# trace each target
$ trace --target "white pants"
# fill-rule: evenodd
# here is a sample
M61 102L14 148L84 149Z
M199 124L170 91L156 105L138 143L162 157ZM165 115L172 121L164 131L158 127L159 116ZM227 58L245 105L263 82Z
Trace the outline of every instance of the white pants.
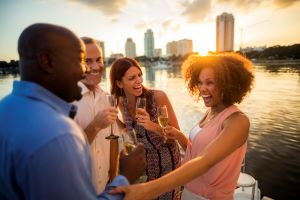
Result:
M184 189L181 196L181 200L208 200L208 199L201 196L195 194L188 190L189 189L184 188Z

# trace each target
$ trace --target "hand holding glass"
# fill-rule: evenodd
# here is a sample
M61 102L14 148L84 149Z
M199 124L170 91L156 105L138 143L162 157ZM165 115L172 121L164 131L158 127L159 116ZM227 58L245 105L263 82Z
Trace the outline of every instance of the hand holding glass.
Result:
M127 156L131 153L136 146L137 144L137 140L136 135L134 129L130 130L124 129L121 135L123 140L124 154ZM145 173L139 177L136 181L135 183L142 183L147 181L147 176Z
M137 143L137 141L135 133L133 130L129 130L125 129L126 130L123 130L121 135L123 140L124 154L126 155L130 154L135 147L136 147Z
M137 111L138 107L139 108L146 110L146 98L142 97L137 97L136 106L136 115L138 114ZM141 133L137 132L137 135L136 133L137 138L142 138L143 136Z
M114 95L108 94L107 93L106 98L107 102L109 106L116 107L117 105L117 100ZM111 131L110 135L105 138L108 139L116 139L120 137L116 135L114 135L113 130L113 124L111 124Z
M163 130L167 127L168 123L168 115L167 108L164 104L164 106L161 106L157 107L158 116L158 120L159 124L162 128L163 133L165 131ZM169 146L168 142L167 144L165 137L164 140L164 142L162 146Z

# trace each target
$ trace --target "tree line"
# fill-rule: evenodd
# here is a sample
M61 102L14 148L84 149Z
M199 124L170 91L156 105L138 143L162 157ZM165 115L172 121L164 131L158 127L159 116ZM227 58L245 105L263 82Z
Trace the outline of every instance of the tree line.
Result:
M280 45L269 47L267 48L262 51L252 51L244 53L245 54L247 58L254 59L300 59L300 44L293 44L295 45L285 46L278 46Z
M4 74L2 75L9 74L15 74L19 73L19 61L13 60L9 61L11 62L1 61L0 62L0 74Z

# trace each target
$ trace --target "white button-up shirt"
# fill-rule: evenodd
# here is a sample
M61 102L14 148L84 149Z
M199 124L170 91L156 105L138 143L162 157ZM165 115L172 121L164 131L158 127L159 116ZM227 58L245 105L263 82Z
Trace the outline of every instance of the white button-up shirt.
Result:
M104 138L110 134L111 126L108 127L99 131L96 136L94 140L90 146L91 153L93 161L93 172L94 180L96 187L98 193L103 192L107 183L109 179L109 174L110 152L110 140ZM100 88L100 84L98 88L96 88L95 93L91 92L83 83L79 83L82 89L82 99L74 104L78 105L78 110L75 119L79 126L84 130L95 117L98 113L108 107L108 104L106 98L107 93ZM114 134L119 135L118 127L115 122L113 125Z

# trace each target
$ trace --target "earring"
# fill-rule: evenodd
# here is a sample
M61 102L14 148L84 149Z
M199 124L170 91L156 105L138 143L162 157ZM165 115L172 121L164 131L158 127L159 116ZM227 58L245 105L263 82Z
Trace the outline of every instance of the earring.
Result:
M124 96L124 93L122 88L120 88L120 96Z

